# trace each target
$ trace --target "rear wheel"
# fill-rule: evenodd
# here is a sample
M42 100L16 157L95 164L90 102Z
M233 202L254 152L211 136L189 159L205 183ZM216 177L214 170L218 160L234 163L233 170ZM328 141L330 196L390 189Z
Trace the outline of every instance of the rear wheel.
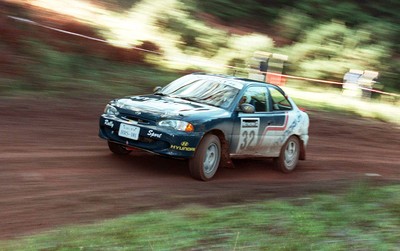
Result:
M210 134L206 134L202 140L195 153L194 157L189 160L189 166L190 172L192 177L199 180L207 181L211 179L215 174L218 168L220 162L221 154L221 144L219 139L216 135Z
M131 151L132 150L127 150L126 147L125 147L122 145L108 141L108 146L111 152L115 153L113 154L122 155L126 155L130 153Z
M288 173L294 170L298 163L300 154L300 143L299 139L295 136L291 136L286 142L281 149L279 157L274 159L274 161L275 167L285 173Z

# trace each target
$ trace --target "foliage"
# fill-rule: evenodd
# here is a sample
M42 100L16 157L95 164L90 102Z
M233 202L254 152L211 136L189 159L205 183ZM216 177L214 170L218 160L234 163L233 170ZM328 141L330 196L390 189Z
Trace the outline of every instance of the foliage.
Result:
M66 79L66 72L55 71L55 76L36 77L34 71L40 72L44 69L36 69L47 65L66 65L65 69L73 75L83 71L81 65L86 66L92 60L97 61L99 57L108 61L115 61L130 64L146 64L150 66L172 70L194 69L222 73L232 71L225 65L246 68L254 51L260 50L288 55L289 59L284 70L286 74L330 80L341 81L345 73L350 69L370 70L379 71L380 88L387 91L400 91L398 79L400 75L400 44L398 40L400 34L398 2L392 1L385 3L370 0L362 1L343 1L339 3L332 0L274 0L270 1L262 0L241 1L223 0L198 1L166 0L103 0L102 3L120 6L124 11L103 10L98 12L92 11L90 15L80 15L79 19L91 24L85 30L90 33L98 33L111 43L128 47L132 46L154 49L156 53L143 53L133 49L100 46L88 41L78 40L72 45L65 44L67 36L46 35L56 37L51 45L53 51L51 56L40 55L41 63L27 70L29 80L35 83L56 81L62 78ZM10 32L14 27L1 24L3 41L0 40L0 48L6 51L0 61L1 71L8 72L37 59L33 58L10 67L13 57L21 58L21 48L14 49L25 31ZM36 47L25 50L25 55L32 55ZM94 75L102 75L90 66ZM68 55L63 58L65 51ZM30 40L29 36L24 40Z
M243 1L221 0L216 0L202 1L196 0L198 1L194 1L196 11L201 11L212 15L218 17L222 21L228 23L232 22L237 23L249 21L250 22L260 22L271 23L274 19L278 17L278 10L286 6L291 1L281 0L253 0Z
M307 33L304 39L299 43L290 48L293 70L298 75L317 78L328 79L334 79L341 81L344 73L351 69L373 69L379 71L387 70L388 65L380 63L390 60L390 56L387 52L391 50L384 41L376 42L372 40L371 32L363 29L354 30L348 29L344 24L331 22L331 23L321 24L311 31Z
M5 76L2 80L10 85L3 85L0 89L0 95L18 95L22 93L29 93L70 96L77 96L91 93L91 95L102 95L106 94L119 95L126 95L129 93L141 93L150 92L153 87L166 84L181 75L179 72L171 72L159 70L155 68L150 68L144 64L133 64L114 61L100 57L95 57L84 54L62 52L51 47L37 40L25 41L27 50L25 56L29 61L26 68L19 68L18 77Z
M298 10L291 7L286 7L279 10L279 14L277 19L274 23L275 26L279 27L279 35L286 39L290 41L298 42L301 38L305 30L312 28L315 24L314 19L310 16Z
M380 2L370 0L364 1L345 1L339 2L331 0L308 0L296 1L292 0L286 1L281 0L269 1L256 0L243 2L226 0L197 1L198 10L210 13L222 19L238 24L240 19L245 27L248 19L255 20L266 34L282 37L293 44L280 48L274 48L283 54L290 55L290 69L285 72L291 74L340 81L345 73L350 69L371 70L379 71L381 82L387 90L400 89L400 85L397 80L400 74L398 55L400 51L400 44L397 40L400 36L400 13L396 10L400 9L400 1Z
M166 16L158 17L158 24L159 28L166 32L176 33L178 30L179 38L179 42L175 45L184 52L188 54L198 54L208 58L214 56L222 48L226 47L227 40L227 36L226 32L221 31L208 27L202 23L197 22L189 18L185 15L177 16Z
M97 2L102 2L100 3L105 4L117 10L123 10L128 9L135 5L137 3L141 1L142 0L97 0Z
M24 238L23 240L2 242L0 246L2 250L194 250L353 250L396 250L400 244L400 209L400 186L373 187L362 181L344 194L329 195L321 194L308 195L300 198L270 200L261 202L218 208L208 208L198 205L172 210L159 210L140 213L91 225L62 228L48 233Z

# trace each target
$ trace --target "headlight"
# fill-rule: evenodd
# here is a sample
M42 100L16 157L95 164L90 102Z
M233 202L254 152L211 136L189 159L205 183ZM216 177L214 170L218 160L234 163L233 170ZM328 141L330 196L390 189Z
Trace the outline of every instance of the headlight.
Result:
M187 122L178 120L163 120L159 122L158 123L159 126L168 127L172 128L179 131L191 132L194 131L194 126L191 124Z
M108 115L112 115L116 116L120 113L118 111L114 106L107 104L104 110L104 113Z

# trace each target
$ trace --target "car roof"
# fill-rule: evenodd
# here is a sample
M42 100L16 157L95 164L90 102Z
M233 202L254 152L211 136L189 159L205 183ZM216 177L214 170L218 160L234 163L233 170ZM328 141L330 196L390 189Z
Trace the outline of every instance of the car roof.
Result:
M240 83L242 86L243 87L256 83L257 84L261 84L269 86L272 86L277 89L284 94L286 93L279 87L279 86L265 82L252 79L245 78L228 75L222 74L216 74L201 72L196 72L189 75L201 75L209 77L213 77L226 79L235 81L236 83Z

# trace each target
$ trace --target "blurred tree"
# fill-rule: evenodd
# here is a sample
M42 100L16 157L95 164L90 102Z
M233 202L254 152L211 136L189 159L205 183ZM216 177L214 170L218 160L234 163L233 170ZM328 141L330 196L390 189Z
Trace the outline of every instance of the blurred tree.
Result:
M204 0L98 0L94 1L107 9L106 16L98 16L100 21L83 19L82 26L57 27L95 37L104 38L111 43L128 47L133 45L161 52L160 60L155 59L151 62L163 62L186 58L190 61L195 58L203 62L213 62L245 67L245 61L249 59L255 50L264 50L289 55L287 74L339 80L349 68L369 69L381 72L380 79L384 86L390 89L400 89L400 59L400 1L345 0L341 1L327 0ZM75 65L85 64L81 57L99 57L105 60L142 63L144 56L127 49L113 48L106 43L98 45L65 35L50 34L48 39L42 38L40 42L31 44L30 52L25 52L23 57L28 57L35 51L43 52L41 65L54 68L59 79L67 78L62 71L66 69L72 74L79 73ZM2 64L6 65L18 56L19 31L26 34L21 27L7 25L8 19L2 18L0 22L0 47L6 51ZM23 8L18 7L22 17L28 12ZM7 15L8 8L0 8L1 13ZM51 47L44 49L42 42ZM36 37L32 33L26 36ZM19 26L28 27L25 23ZM61 20L54 23L60 25ZM66 55L73 52L74 56Z

